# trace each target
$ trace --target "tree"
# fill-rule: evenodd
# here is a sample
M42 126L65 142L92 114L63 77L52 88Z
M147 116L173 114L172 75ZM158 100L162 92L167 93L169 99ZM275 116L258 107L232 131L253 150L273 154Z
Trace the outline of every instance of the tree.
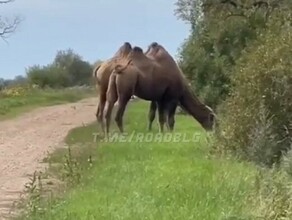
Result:
M204 99L206 103L215 108L219 104L229 95L232 85L230 78L234 73L233 69L237 61L250 43L256 41L267 28L268 21L276 16L283 16L285 10L289 12L289 8L285 9L292 2L285 0L281 1L275 0L201 0L178 0L176 12L177 16L192 25L192 33L183 45L180 52L180 67L192 82L196 92Z
M92 66L87 62L82 60L82 57L74 52L71 48L66 50L62 50L57 52L56 56L53 63L56 67L60 68L67 72L67 74L70 79L70 84L72 85L76 85L89 84L92 76Z
M68 50L63 50L57 51L57 53L53 62L56 66L64 69L68 69L76 60L81 60L82 58L71 49L66 49Z
M176 7L175 14L176 15L181 19L186 22L191 24L192 30L194 30L199 24L202 20L203 19L202 2L201 0L195 0L197 1L191 0L180 0L175 3Z
M8 37L13 33L14 33L16 29L20 23L21 22L21 18L17 16L18 17L14 17L12 20L7 18L2 18L4 17L0 16L0 37L4 40ZM13 2L15 0L0 0L0 5L3 4L5 4Z

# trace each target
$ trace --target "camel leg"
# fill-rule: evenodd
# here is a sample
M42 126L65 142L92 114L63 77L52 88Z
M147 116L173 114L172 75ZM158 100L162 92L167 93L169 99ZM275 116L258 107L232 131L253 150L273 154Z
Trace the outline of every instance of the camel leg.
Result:
M151 131L152 129L152 124L155 118L155 114L157 109L157 103L153 101L152 100L150 105L148 117L149 120L148 131Z
M120 96L118 100L118 104L117 111L116 115L115 120L120 131L122 133L124 132L123 125L123 117L126 107L127 104L130 99L131 95L130 97L126 97Z
M112 111L115 103L117 100L117 95L115 81L116 76L113 74L112 74L109 81L108 88L106 95L106 102L104 112L105 126L106 127L104 131L104 120L102 120L103 126L103 132L107 135L108 135L110 126L111 118Z
M164 127L164 125L166 121L166 113L165 104L162 102L158 102L158 107L159 121L159 125L160 127L159 132L163 133Z
M107 135L105 136L108 136L110 127L111 118L112 112L115 102L116 101L109 100L111 101L106 101L105 110L105 115L104 113L105 121L105 130L102 131ZM104 122L102 123L104 124ZM104 125L103 126L104 129Z
M99 99L100 99L97 111L97 120L98 122L101 126L102 131L104 131L103 115L104 110L106 102L106 92L101 92L100 95Z
M97 108L96 115L97 122L98 120L98 116L100 111L100 107L98 102Z
M169 131L173 131L175 122L175 113L177 106L177 102L170 102L168 105L167 110L168 112L167 123Z

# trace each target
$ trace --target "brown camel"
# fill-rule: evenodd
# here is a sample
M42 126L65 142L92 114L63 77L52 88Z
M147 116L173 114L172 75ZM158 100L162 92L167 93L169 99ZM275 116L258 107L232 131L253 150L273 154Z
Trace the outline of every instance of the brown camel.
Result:
M105 109L106 133L108 135L113 106L116 101L118 101L118 106L115 120L119 128L120 132L123 132L123 124L122 119L127 104L131 96L135 95L143 99L156 102L158 106L160 130L162 133L164 124L167 119L166 112L170 115L174 114L175 109L178 103L201 124L207 130L212 129L214 122L214 113L209 107L200 102L198 98L193 94L186 79L172 57L168 53L166 50L159 50L160 62L157 61L148 57L144 54L142 49L138 47L134 47L130 53L128 54L126 65L118 64L111 75L107 92L107 101Z
M96 87L98 91L99 99L99 101L96 114L97 120L101 125L103 125L102 121L104 108L106 101L106 91L107 93L109 79L112 72L117 63L124 59L125 59L132 49L132 47L130 43L129 42L125 42L119 49L112 58L106 61L95 67L94 72L93 70L93 75L96 81Z
M165 55L170 56L163 46L160 45L156 42L154 42L150 44L145 54L148 58L156 60L158 62L162 62L162 65L165 60ZM152 128L152 124L155 118L155 115L158 105L159 104L153 101L152 101L150 105L148 116L149 120L148 130L150 131ZM175 122L175 113L177 106L178 105L173 105L173 109L170 110L172 111L167 111L167 125L170 131L173 131ZM179 102L178 104L182 109L182 107ZM178 64L177 67L178 68L179 68ZM175 62L174 59L173 62Z
M102 127L103 125L102 120L103 116L104 108L106 101L106 92L108 88L109 79L112 72L117 63L120 62L125 59L130 52L132 48L131 44L129 42L125 42L119 49L112 58L96 66L93 72L93 77L95 78L96 82L96 88L98 92L99 96L99 101L96 114L97 120L101 125ZM155 102L151 102L150 106L149 115L149 124L148 128L150 131L152 127L152 123L155 117L156 108L157 108ZM149 56L153 56L154 59L153 52L151 52ZM104 130L103 126L102 129Z
M145 54L147 57L163 64L164 58L164 54L168 52L160 45L156 42L154 42L149 45L148 49L145 53ZM159 103L152 101L151 102L148 115L149 122L148 129L149 131L152 130L152 124L155 118L155 114ZM167 112L167 125L170 131L172 131L174 127L175 122L175 118L174 118L177 105L173 105L173 109L172 110Z

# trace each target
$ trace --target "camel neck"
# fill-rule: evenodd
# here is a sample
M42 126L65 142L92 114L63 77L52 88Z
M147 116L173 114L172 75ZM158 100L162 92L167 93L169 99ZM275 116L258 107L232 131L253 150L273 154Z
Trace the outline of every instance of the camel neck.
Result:
M183 108L200 123L202 124L206 119L210 113L208 108L201 102L188 85L187 86L186 84L185 89L181 97L180 102Z

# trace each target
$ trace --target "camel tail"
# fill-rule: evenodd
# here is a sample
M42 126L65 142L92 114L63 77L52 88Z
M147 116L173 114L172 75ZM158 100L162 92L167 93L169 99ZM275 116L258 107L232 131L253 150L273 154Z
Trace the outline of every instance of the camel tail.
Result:
M108 93L107 95L108 97L108 94L110 94L109 97L106 98L109 99L107 98L112 99L113 99L114 96L115 97L116 97L115 99L114 97L115 100L117 98L117 93L118 94L117 90L116 81L116 76L118 75L113 74L110 78L110 80L108 86L108 90L107 94Z
M96 78L97 76L97 72L101 66L101 64L99 65L98 66L94 68L93 73L93 78Z
M124 70L128 67L131 62L131 60L129 60L125 66L123 66L119 64L116 65L114 69L115 73L119 74L123 73Z

